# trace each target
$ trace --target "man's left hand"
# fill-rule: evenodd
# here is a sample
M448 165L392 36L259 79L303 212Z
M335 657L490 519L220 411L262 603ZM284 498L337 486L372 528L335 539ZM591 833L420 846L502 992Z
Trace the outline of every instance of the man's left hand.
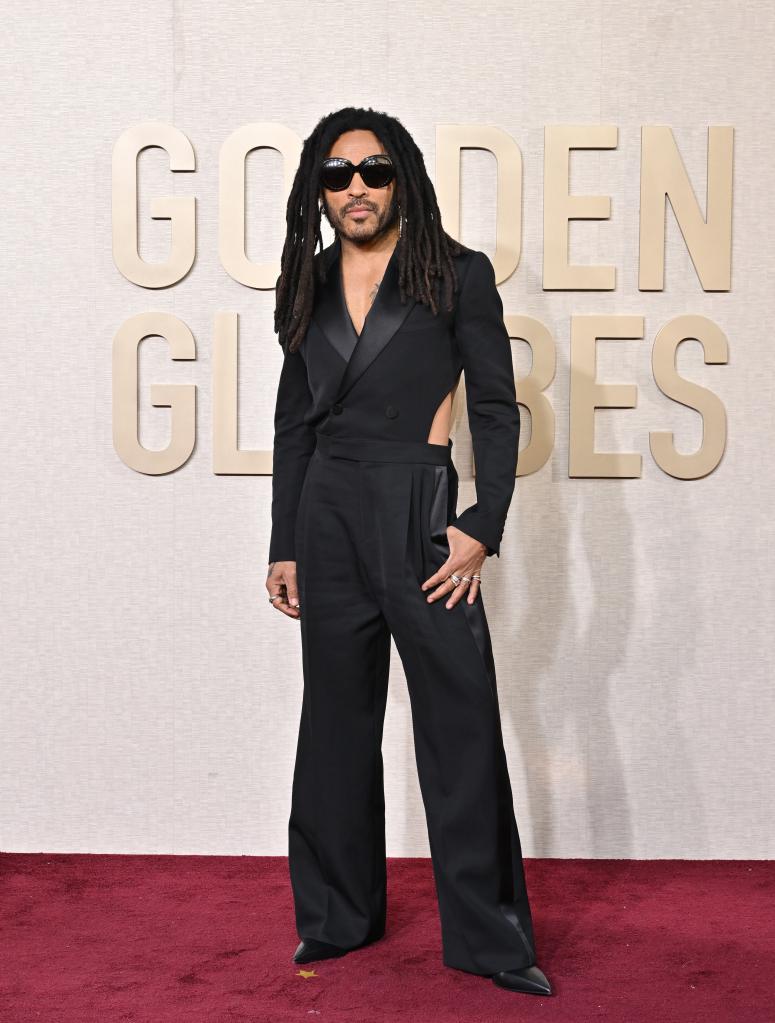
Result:
M474 603L479 592L480 580L472 578L474 574L479 575L487 553L487 546L454 526L449 526L446 531L450 552L449 556L443 565L431 576L423 582L421 587L423 591L436 587L427 597L429 603L451 594L446 604L447 609L452 608L466 593L468 604ZM452 573L462 579L457 586L451 578Z

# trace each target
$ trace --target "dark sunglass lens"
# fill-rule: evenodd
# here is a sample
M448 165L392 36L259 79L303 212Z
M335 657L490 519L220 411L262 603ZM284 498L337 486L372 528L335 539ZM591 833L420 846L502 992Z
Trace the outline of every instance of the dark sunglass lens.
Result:
M392 164L383 162L374 162L376 163L366 165L362 170L362 178L367 187L372 188L380 188L385 187L392 181L395 174L395 170Z
M348 186L352 176L352 170L348 165L334 164L332 165L324 165L321 171L321 182L325 188L334 191L342 190Z

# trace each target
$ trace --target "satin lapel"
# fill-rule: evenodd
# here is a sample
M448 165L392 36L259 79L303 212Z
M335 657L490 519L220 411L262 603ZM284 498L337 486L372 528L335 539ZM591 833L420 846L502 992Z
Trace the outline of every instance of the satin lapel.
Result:
M326 283L316 307L315 318L331 344L347 362L336 395L336 400L342 397L370 365L391 340L416 303L410 296L405 304L401 305L398 272L398 246L392 253L376 296L367 316L360 337L356 334L349 315L340 281L340 244L338 236L330 248Z
M321 286L313 312L313 316L329 342L347 364L358 339L343 298L340 280L340 245L338 235L334 242L320 254L325 261L326 271L326 281Z
M393 337L417 301L409 297L404 305L401 305L398 270L398 246L395 247L387 265L386 270L358 341L349 360L339 387L337 398L341 398L364 372L384 349Z

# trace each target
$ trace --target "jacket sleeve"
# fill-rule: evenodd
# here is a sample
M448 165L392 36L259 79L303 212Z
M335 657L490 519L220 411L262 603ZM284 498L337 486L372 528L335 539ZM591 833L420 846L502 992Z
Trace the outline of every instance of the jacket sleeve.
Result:
M309 461L316 445L315 430L305 422L305 416L312 404L304 358L299 351L290 352L286 349L278 385L274 423L272 494L272 526L268 562L295 560L295 530L298 505Z
M454 330L463 363L468 416L474 450L476 501L450 523L487 546L487 556L500 555L500 545L515 485L520 427L520 414L517 402L511 342L503 320L503 307L491 261L484 252L474 251L458 300Z

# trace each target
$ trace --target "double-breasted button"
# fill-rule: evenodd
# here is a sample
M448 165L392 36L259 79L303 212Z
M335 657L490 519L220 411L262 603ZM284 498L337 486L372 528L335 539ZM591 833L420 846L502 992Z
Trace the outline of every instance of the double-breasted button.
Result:
M337 402L332 407L331 411L335 414L341 414L343 410L343 406Z
M385 413L386 417L392 419L397 417L399 413L397 408L395 406L388 404L385 409Z

